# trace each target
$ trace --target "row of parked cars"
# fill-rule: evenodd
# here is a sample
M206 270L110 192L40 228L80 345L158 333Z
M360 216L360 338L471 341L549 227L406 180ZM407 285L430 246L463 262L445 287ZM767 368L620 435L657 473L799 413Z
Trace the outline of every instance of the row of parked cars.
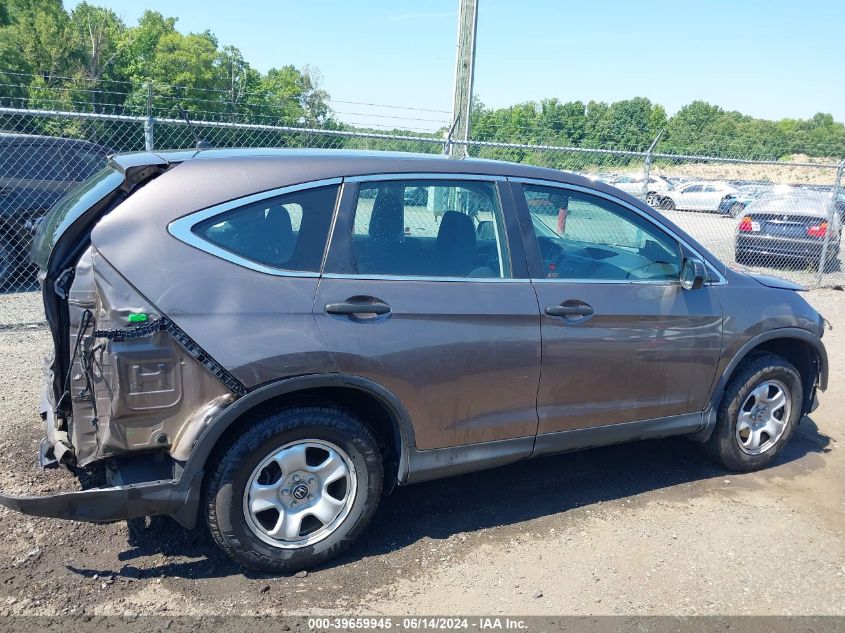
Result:
M845 192L822 186L795 186L755 181L711 181L649 174L647 184L643 174L595 174L590 177L641 198L645 195L646 202L653 207L665 211L693 211L717 213L736 219L735 259L737 263L758 265L795 264L817 267L824 258L823 268L827 271L838 270L842 225L845 218Z

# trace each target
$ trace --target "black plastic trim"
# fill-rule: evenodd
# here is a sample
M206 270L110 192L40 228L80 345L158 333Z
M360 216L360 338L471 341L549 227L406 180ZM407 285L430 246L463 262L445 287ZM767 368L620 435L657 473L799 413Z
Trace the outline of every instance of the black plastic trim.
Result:
M805 394L803 415L811 412L817 407L816 387L822 390L827 389L829 368L827 352L820 338L811 332L798 328L777 328L762 333L747 341L737 352L719 378L710 397L710 404L704 414L705 426L690 438L696 441L705 443L712 433L717 421L716 413L728 381L741 362L759 345L768 341L782 339L795 339L803 341L811 345L816 353L818 364L818 373L810 394Z
M532 457L610 445L632 441L695 433L701 430L704 423L702 412L691 413L648 420L607 425L541 434L537 436Z
M829 368L828 355L820 337L807 330L789 327L769 330L754 337L745 343L736 353L726 368L715 387L711 396L712 407L717 407L731 374L752 350L761 344L772 340L783 339L798 339L811 345L816 353L818 364L818 387L823 391L827 389Z
M407 478L399 483L412 484L501 466L528 458L531 454L534 443L534 436L520 438L508 439L468 445L419 451L414 449L409 452L408 460L410 468Z
M175 509L184 504L187 499L187 494L181 496L176 481L167 480L132 485L101 488L43 496L9 496L0 494L0 505L28 515L92 522L108 522L123 519L171 513L171 509Z

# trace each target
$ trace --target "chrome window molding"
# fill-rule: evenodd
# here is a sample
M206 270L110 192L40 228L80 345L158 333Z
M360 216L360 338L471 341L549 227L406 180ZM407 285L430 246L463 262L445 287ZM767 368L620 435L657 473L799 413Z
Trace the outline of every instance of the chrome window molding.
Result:
M181 242L234 264L262 273L276 276L287 277L316 278L320 277L320 271L293 271L268 266L239 255L209 242L193 232L193 227L197 224L218 215L252 203L286 194L309 189L339 185L344 181L339 177L293 185L249 195L193 212L170 222L167 229L170 234ZM337 197L333 211L332 226L337 208ZM326 256L324 251L321 260Z
M459 181L463 180L484 181L506 181L507 177L496 175L435 172L436 173L422 172L408 172L406 173L395 173L373 174L355 176L351 176L344 178L345 182L354 182L359 183L363 182L399 180L450 180Z
M717 281L709 280L706 285L725 285L728 281L718 270L717 266L705 257L668 227L663 225L635 206L614 196L598 190L578 185L548 180L518 177L510 177L506 180L515 183L560 188L575 191L602 198L619 205L635 213L651 224L670 236L705 263L709 271L719 277ZM532 278L532 281L541 281L589 283L652 283L656 281L660 283L667 283L665 280L622 280L556 279ZM668 283L675 283L673 280Z
M330 279L345 279L378 281L441 282L455 282L472 283L476 282L485 283L529 283L533 281L526 278L474 277L450 277L434 276L392 275L368 274L324 273L321 278Z
M533 283L553 283L592 284L615 285L651 285L680 286L680 280L668 279L627 279L617 280L611 279L567 278L533 278L529 281Z

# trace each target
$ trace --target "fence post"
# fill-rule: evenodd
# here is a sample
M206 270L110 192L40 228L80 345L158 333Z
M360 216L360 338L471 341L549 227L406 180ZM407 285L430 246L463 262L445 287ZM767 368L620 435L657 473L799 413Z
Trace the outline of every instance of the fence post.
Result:
M452 123L449 129L445 134L444 138L443 155L452 155L453 146L453 142L452 137L456 126L458 122L458 118L455 118Z
M652 154L656 145L663 133L662 128L656 136L647 151L646 154L643 170L643 175L642 194L644 202L648 203L648 194L650 171L652 160Z
M827 214L827 222L828 230L825 231L824 239L820 256L816 281L816 287L821 286L826 269L827 256L829 248L830 237L832 230L834 213L837 213L837 206L838 196L841 186L843 171L845 168L845 159L838 164L833 189L828 203Z
M152 106L153 92L153 86L152 82L147 82L147 116L144 123L144 129L145 147L146 151L152 151L154 148L154 122Z

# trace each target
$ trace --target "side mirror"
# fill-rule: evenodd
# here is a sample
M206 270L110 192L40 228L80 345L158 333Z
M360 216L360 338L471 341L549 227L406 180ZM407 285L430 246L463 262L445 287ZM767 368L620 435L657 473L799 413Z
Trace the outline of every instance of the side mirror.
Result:
M492 221L485 220L478 223L476 230L477 232L477 238L480 240L495 240L495 230Z
M691 258L686 258L683 262L680 277L680 283L685 290L696 290L702 287L707 276L706 269L704 263L697 259Z

